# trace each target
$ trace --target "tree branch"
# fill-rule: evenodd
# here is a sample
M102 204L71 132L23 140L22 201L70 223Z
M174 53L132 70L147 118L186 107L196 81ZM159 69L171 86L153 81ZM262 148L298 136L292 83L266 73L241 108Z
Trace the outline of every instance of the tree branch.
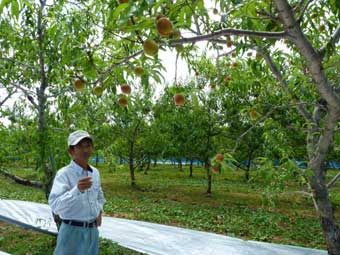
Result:
M236 162L232 162L232 164L233 164L238 168L242 169L242 170L246 171L247 169L242 166L237 160Z
M34 69L32 70L38 71L38 69L34 66L33 66L20 62L17 61L13 58L14 59L5 57L0 57L0 60L13 62L14 64L16 63L20 65L29 69Z
M321 49L320 47L319 53L322 59L325 55L326 51L328 45L332 45L333 46L339 41L340 35L340 27L339 25L331 37L328 43L326 43Z
M11 85L21 90L32 104L38 111L39 107L32 97L29 92L33 93L27 89L22 87L21 85L13 83L11 83Z
M5 97L5 99L0 102L0 107L14 94L18 91L16 90L15 90L11 92Z
M304 6L303 6L302 10L298 19L298 22L301 22L305 12L306 11L308 6L313 0L308 0ZM304 0L302 0L303 3ZM302 3L301 4L302 6Z
M236 48L233 48L235 49L228 51L230 52L223 53L218 55L217 58L218 59L221 57L227 56L231 54L236 51Z
M301 55L305 58L307 66L315 83L316 87L321 95L322 98L326 100L328 104L339 112L340 112L340 99L338 95L333 91L333 87L330 83L326 75L324 70L319 52L314 49L311 43L306 36L302 31L300 25L296 20L293 13L292 9L287 0L274 0L274 2L278 11L280 19L284 26L286 32L292 41L298 49Z
M47 82L45 68L45 61L43 51L43 26L42 21L43 23L43 17L42 15L46 0L42 0L40 1L41 5L40 10L38 16L37 26L38 40L38 46L39 44L38 51L38 55L40 67L41 82L40 86L40 90L38 96L39 97L40 96L39 94L43 95L45 90L47 86Z
M142 50L140 50L136 52L120 61L113 64L104 71L103 71L101 75L98 79L93 82L93 84L97 84L104 80L107 75L116 67L122 64L139 55L144 51Z
M200 28L197 17L195 14L195 11L192 7L188 2L187 0L185 1L187 5L191 10L194 15L194 17L193 17L195 25L197 30L196 34L202 35L200 34L202 34Z
M254 128L255 128L256 124L260 122L266 118L277 108L280 108L278 107L271 107L273 108L269 111L255 123L248 129L242 134L238 137L235 143L235 145L232 151L233 152L235 152L239 144L239 143L245 135L249 132Z
M292 94L292 93L289 88L287 82L283 77L280 71L273 61L272 59L266 50L262 49L259 49L259 50L263 56L269 67L276 78L278 82L280 82L284 90L286 91L290 94ZM298 104L298 109L300 113L308 122L312 122L313 121L312 116L307 110L304 106L302 102L300 100L300 104Z
M262 16L263 18L263 16L267 17L272 20L274 21L278 21L280 19L276 16L275 16L272 14L263 9L257 13ZM251 18L253 18L252 16Z
M340 177L340 172L325 186L329 189L337 182Z
M311 159L310 163L310 167L313 169L322 169L319 171L323 171L323 165L322 165L326 158L328 149L332 143L334 135L336 125L337 125L339 117L339 112L334 109L329 109L325 118L324 123L324 127L323 131L318 140L317 147L314 151L313 156Z
M232 35L245 36L255 37L266 38L279 39L284 38L288 35L287 34L286 32L270 32L258 31L244 30L228 28L229 29L224 29L213 32L209 34L196 36L194 37L178 39L169 40L169 44L170 46L174 46L179 44L192 43L202 41L207 41L218 38L222 36Z

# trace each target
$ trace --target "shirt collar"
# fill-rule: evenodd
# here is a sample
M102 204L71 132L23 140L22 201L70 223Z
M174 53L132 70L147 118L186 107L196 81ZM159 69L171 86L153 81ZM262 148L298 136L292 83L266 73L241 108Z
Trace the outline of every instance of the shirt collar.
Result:
M88 165L88 169L84 169L73 160L71 160L71 167L76 170L76 171L81 172L88 170L89 172L93 172L93 170L90 165Z

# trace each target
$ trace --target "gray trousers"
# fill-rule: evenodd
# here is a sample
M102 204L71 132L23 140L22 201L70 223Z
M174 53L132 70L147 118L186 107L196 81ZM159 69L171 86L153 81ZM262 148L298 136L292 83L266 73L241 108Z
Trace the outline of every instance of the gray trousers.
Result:
M99 251L99 233L97 228L95 227L90 228L74 226L68 224L62 223L59 231L57 239L57 244L53 255L97 255Z

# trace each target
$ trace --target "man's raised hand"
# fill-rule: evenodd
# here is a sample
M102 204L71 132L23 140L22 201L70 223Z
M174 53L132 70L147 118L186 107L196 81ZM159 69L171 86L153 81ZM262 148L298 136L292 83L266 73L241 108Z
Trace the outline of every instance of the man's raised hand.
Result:
M93 181L92 183L92 177L88 176L89 177L85 177L79 180L77 186L80 191L83 192L87 189L89 189L92 185Z

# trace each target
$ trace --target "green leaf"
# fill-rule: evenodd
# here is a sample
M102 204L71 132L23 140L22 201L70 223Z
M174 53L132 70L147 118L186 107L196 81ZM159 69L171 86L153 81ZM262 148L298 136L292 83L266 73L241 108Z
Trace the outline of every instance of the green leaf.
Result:
M186 25L187 27L191 27L191 21L193 13L192 12L190 8L189 7L186 7L182 9L186 9L185 15L186 13L186 20L185 18Z
M326 46L325 55L325 59L328 59L332 54L334 50L334 46L332 42L328 42Z
M160 79L159 75L157 75L154 71L153 73L152 71L151 76L157 83L161 83L161 77Z
M114 11L112 15L112 19L115 20L116 20L120 13L122 11L128 7L130 5L127 3L123 3L125 4L119 4L119 5Z
M199 103L197 95L195 93L191 93L191 100L195 108L198 108L199 107Z
M23 0L23 3L33 11L34 9L32 4L27 0Z
M4 7L5 7L12 1L10 0L2 0L0 6L0 15L2 12Z
M146 29L150 28L154 26L154 18L146 18L144 19L140 22L139 22L133 26L130 27L132 27L131 30L137 30Z
M197 7L200 11L204 11L205 9L204 5L204 1L198 1L197 3Z
M179 24L183 24L184 22L184 17L185 11L183 7L179 13L178 18L178 20Z
M49 36L53 38L57 34L58 30L58 26L57 24L53 22L53 24L52 22L49 30L48 28L48 32Z
M96 77L97 75L96 70L93 64L89 62L88 62L86 63L85 63L84 67L83 72L85 75L87 77L91 79L97 78Z
M17 1L15 0L14 1L12 0L11 7L11 11L14 16L18 19L19 15L19 5Z

